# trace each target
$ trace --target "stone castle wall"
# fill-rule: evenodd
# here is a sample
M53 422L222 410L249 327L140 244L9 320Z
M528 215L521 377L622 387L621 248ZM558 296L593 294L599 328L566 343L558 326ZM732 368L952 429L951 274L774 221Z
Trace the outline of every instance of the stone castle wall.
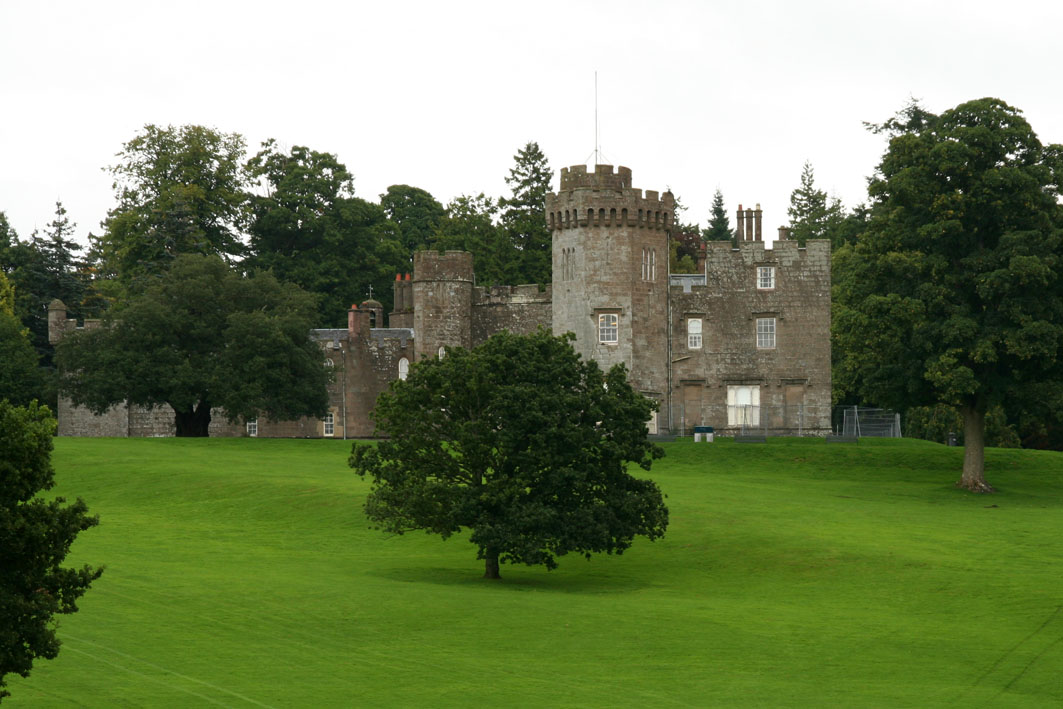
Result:
M728 428L727 391L729 386L759 386L761 412L775 418L773 427L829 430L831 401L830 306L830 246L828 241L809 241L806 248L799 248L795 241L776 241L772 250L760 241L747 241L734 248L727 242L708 243L705 285L691 287L689 293L674 285L671 290L672 366L673 393L671 413L675 428L709 425L721 430ZM757 318L772 318L775 322L775 347L757 347ZM700 318L704 324L700 348L690 348L686 321ZM757 288L757 266L774 267L774 288ZM805 419L795 420L800 406Z

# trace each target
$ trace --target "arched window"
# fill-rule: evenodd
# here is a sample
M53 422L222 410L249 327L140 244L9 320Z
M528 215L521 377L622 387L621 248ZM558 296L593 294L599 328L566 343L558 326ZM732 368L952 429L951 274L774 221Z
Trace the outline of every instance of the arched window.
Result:
M327 357L324 361L324 366L327 368L333 368L335 363L334 363L333 359Z
M689 318L687 322L688 349L700 349L702 346L702 319L698 318Z
M398 366L398 378L401 380L406 380L408 376L409 368L409 362L407 358L404 357L399 359Z
M445 357L446 353L445 346L440 346L438 349L437 355L439 360L441 360Z

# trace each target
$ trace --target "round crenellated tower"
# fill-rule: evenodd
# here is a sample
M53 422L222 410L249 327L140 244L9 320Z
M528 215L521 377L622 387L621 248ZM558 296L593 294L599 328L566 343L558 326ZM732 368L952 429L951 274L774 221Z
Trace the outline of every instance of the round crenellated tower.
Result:
M605 369L621 361L627 365L634 388L663 402L667 391L667 310L669 239L675 204L672 193L633 188L630 168L598 164L591 173L583 164L560 170L560 191L546 195L547 224L552 233L553 276L552 297L554 334L573 332L576 336L575 348L583 357L596 359Z

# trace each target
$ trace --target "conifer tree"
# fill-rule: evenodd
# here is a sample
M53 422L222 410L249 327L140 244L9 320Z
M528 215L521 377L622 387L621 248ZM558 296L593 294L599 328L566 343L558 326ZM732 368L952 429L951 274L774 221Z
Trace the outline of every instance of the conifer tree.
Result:
M546 224L545 207L545 196L550 190L552 173L545 156L536 142L529 142L514 156L515 164L505 181L512 191L512 197L500 199L502 223L516 252L514 262L507 270L508 281L513 284L528 283L550 283L552 274L551 236Z
M714 195L711 210L711 215L707 226L703 233L703 238L707 241L727 241L733 239L734 234L730 226L729 218L725 209L723 196L721 190L717 188Z
M807 160L803 167L799 186L791 194L791 204L788 210L791 232L790 238L802 245L809 239L830 238L831 230L840 225L844 217L842 203L836 198L828 198L827 193L815 187L813 166Z

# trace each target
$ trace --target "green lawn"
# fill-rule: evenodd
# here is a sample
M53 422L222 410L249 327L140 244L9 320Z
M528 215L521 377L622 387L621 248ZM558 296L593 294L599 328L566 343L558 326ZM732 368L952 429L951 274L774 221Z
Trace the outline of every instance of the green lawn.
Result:
M1002 492L982 497L954 490L963 451L917 441L862 441L857 446L810 440L772 440L763 445L673 443L652 474L668 496L672 527L658 543L640 540L621 557L563 558L559 570L503 566L503 582L484 581L472 544L422 535L388 536L368 529L360 508L369 485L347 470L345 442L253 439L181 440L57 439L58 494L83 497L103 521L76 543L73 561L105 564L108 570L81 602L81 612L61 619L62 651L56 661L38 662L30 678L9 677L11 707L268 706L691 706L1014 707L1063 706L1063 453L988 450L987 477Z

